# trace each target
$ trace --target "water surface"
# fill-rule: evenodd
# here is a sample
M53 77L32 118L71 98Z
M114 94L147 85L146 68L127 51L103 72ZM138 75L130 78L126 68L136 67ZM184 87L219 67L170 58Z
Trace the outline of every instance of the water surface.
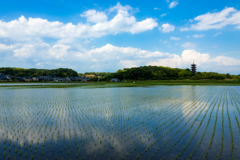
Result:
M239 86L188 86L164 86L142 87L122 87L100 88L91 87L59 88L4 87L0 88L0 157L3 159L13 158L20 159L62 159L150 159L188 159L186 158L199 159L240 159L240 128L239 124L240 118L240 99Z

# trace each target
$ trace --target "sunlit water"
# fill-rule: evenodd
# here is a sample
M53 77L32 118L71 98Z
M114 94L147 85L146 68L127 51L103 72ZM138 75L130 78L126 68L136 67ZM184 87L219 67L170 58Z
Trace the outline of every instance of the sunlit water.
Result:
M105 88L86 88L81 87L71 88L54 88L4 87L0 88L0 159L33 159L126 159L204 159L240 159L240 128L239 124L240 120L240 87L236 86L155 86L153 87L127 87Z

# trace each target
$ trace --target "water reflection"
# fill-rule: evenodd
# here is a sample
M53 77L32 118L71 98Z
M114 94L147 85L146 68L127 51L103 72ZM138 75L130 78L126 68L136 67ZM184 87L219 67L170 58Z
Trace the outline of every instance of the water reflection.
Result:
M55 153L64 158L76 158L79 152L81 153L81 158L88 157L91 159L95 156L106 159L115 154L115 159L121 159L123 155L126 159L135 159L139 153L142 157L147 158L153 154L155 158L162 158L162 154L170 157L179 152L172 150L170 155L167 151L179 138L181 134L183 134L205 106L207 106L202 113L206 110L217 92L223 88L219 87L185 86L155 86L153 87L95 88L91 89L75 88L58 88L52 89L46 88L42 89L32 88L12 89L4 88L0 90L0 122L1 126L0 133L1 137L0 144L2 148L11 146L18 151L23 149L28 155L32 154L45 159L49 157L49 153ZM22 155L7 151L7 154L20 158ZM30 150L30 145L33 146L37 145L35 153ZM181 140L189 137L194 133L188 132ZM196 122L196 128L198 123ZM12 143L15 143L14 147Z

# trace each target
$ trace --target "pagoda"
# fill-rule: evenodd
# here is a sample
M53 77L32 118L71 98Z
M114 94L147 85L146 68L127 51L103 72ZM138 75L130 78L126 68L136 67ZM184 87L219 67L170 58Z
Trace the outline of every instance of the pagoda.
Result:
M194 60L192 65L191 63L191 70L193 77L196 73L196 64L194 64Z

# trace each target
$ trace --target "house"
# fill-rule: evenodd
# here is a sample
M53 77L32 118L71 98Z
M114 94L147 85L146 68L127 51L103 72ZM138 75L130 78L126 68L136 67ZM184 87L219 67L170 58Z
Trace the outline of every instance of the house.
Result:
M17 81L24 82L22 81L26 81L21 77L17 77Z
M4 75L0 75L0 80L7 80L6 76Z
M39 81L38 77L33 77L33 79L32 77L33 81Z
M47 80L47 77L45 76L40 76L38 79L38 81L42 81L43 82Z
M90 82L91 81L89 77L82 76L81 78L82 82Z
M120 79L116 78L113 78L109 81L112 82L120 82Z
M89 82L91 81L87 79L83 79L82 82Z
M57 77L52 79L54 80L52 81L57 82L63 82L63 79L59 77Z
M91 81L89 77L85 76L82 76L78 78L83 82L90 82Z
M70 77L71 81L77 81L82 78L80 77Z
M32 77L25 77L27 78L22 78L27 82L29 82L33 80Z
M63 79L65 83L66 82L71 82L71 79L68 77L67 77Z
M51 81L53 81L53 77L51 76L46 76L46 80Z
M12 76L8 75L0 75L0 80L12 80Z

